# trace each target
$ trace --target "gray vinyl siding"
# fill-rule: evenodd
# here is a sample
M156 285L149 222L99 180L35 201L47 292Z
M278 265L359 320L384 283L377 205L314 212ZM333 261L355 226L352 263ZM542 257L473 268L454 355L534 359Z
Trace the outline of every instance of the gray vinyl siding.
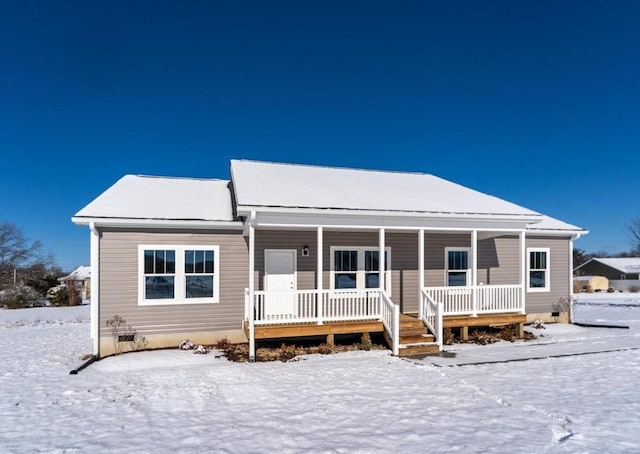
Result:
M316 288L316 263L317 259L316 238L316 231L255 230L255 288L258 290L264 290L265 256L264 249L287 249L296 250L297 282L297 290L310 290ZM305 245L309 246L309 256L303 257L302 250Z
M255 272L256 288L264 290L264 249L295 249L297 253L297 289L304 290L316 288L317 238L315 231L256 230ZM391 298L394 303L399 304L403 313L418 312L419 281L418 276L418 232L388 232L385 236L385 246L391 248ZM488 285L518 285L520 277L520 261L519 238L515 236L485 235L478 239L478 281ZM445 286L445 247L471 247L471 234L466 233L460 234L426 232L425 237L425 286ZM377 247L379 240L377 231L339 231L325 230L323 234L323 288L330 289L330 276L331 246ZM309 256L302 257L302 249L305 245L309 247Z
M248 282L248 250L246 240L240 231L209 231L187 232L165 231L122 231L114 229L101 230L100 248L100 328L102 337L111 335L105 323L115 315L121 316L142 335L159 333L180 332L216 331L241 328L244 317L244 291ZM140 306L138 302L138 248L139 244L194 245L216 245L220 247L219 258L219 303Z
M550 248L550 292L526 292L526 313L547 313L557 310L557 306L560 299L569 297L569 283L571 278L569 268L569 238L527 237L526 242L526 247Z

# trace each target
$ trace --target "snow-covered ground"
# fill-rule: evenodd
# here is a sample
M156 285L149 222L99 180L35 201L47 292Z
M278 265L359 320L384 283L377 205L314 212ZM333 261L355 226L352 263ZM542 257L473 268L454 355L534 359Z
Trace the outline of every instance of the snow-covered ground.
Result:
M0 310L0 391L0 452L155 452L465 452L639 452L640 439L640 350L634 350L504 363L446 367L392 357L387 351L353 352L327 356L310 355L290 363L235 364L213 354L199 355L177 350L135 353L105 359L72 376L68 371L81 363L80 356L90 352L88 305L76 308L41 308L16 311ZM550 351L565 342L620 337L620 342L635 341L640 333L640 295L580 295L575 317L580 321L630 325L629 330L547 325L540 342Z

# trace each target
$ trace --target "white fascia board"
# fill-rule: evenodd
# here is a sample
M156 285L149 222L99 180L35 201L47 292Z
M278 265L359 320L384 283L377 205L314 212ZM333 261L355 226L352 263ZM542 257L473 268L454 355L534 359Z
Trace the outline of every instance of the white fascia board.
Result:
M403 211L356 210L348 210L329 208L309 208L303 207L297 208L243 205L237 205L237 212L239 216L248 216L251 211L262 214L271 213L285 215L289 217L299 215L315 215L324 218L328 216L338 216L347 218L360 217L409 218L432 219L436 218L451 219L481 219L532 223L541 221L543 218L542 214L532 213L528 215L513 214L471 213L437 212Z
M449 231L453 230L468 231L474 230L483 231L507 231L511 232L524 230L529 222L524 220L484 219L474 218L470 219L458 218L438 218L407 216L392 216L336 215L323 214L319 215L280 213L263 213L256 213L255 228L294 229L308 229L320 226L328 228L355 229L373 229L386 228L398 230L411 230L424 229Z
M242 230L243 226L242 222L236 221L217 221L195 220L176 220L154 219L111 218L96 218L72 217L71 220L77 225L82 226L86 226L92 223L97 227L137 228L163 228L174 229L181 228L204 229L215 229Z
M533 236L537 235L544 236L557 236L572 237L572 240L576 240L582 236L588 234L590 231L582 230L560 230L530 229L526 229L527 234Z

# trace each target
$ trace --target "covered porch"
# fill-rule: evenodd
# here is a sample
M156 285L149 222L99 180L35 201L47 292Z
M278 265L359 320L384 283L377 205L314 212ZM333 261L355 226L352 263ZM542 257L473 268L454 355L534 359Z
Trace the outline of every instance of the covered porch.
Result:
M246 225L249 250L249 285L245 293L245 329L250 345L250 356L255 357L255 340L264 339L325 335L330 342L335 334L383 332L394 355L443 350L443 328L460 327L463 333L471 326L495 325L516 323L521 329L525 319L526 266L525 229L469 228L346 227L333 225L313 226L290 226L252 223L248 218ZM284 250L285 246L290 248L294 268L281 274L277 266L267 264L275 254L270 251ZM487 239L500 238L502 250L488 252ZM346 256L358 262L350 268ZM488 256L498 264L488 267ZM499 270L501 260L508 265Z

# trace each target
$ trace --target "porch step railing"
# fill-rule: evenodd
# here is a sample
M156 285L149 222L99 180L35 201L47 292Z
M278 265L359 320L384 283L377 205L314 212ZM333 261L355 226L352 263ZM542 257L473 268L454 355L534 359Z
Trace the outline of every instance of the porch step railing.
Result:
M253 301L249 296L249 292L245 289L245 316L251 327L260 325L281 324L315 323L320 324L328 322L377 320L382 321L385 329L393 341L394 354L398 353L399 337L399 306L393 303L385 291L378 289L369 289L365 290L315 290L273 291L254 291Z
M443 302L437 302L423 289L421 289L420 296L421 299L420 306L421 313L419 314L421 319L425 324L434 336L439 349L442 350L443 346Z
M521 285L479 285L477 286L443 287L428 287L424 289L424 293L435 302L441 302L443 306L443 315L474 315L510 312L517 312L524 313L524 304Z

